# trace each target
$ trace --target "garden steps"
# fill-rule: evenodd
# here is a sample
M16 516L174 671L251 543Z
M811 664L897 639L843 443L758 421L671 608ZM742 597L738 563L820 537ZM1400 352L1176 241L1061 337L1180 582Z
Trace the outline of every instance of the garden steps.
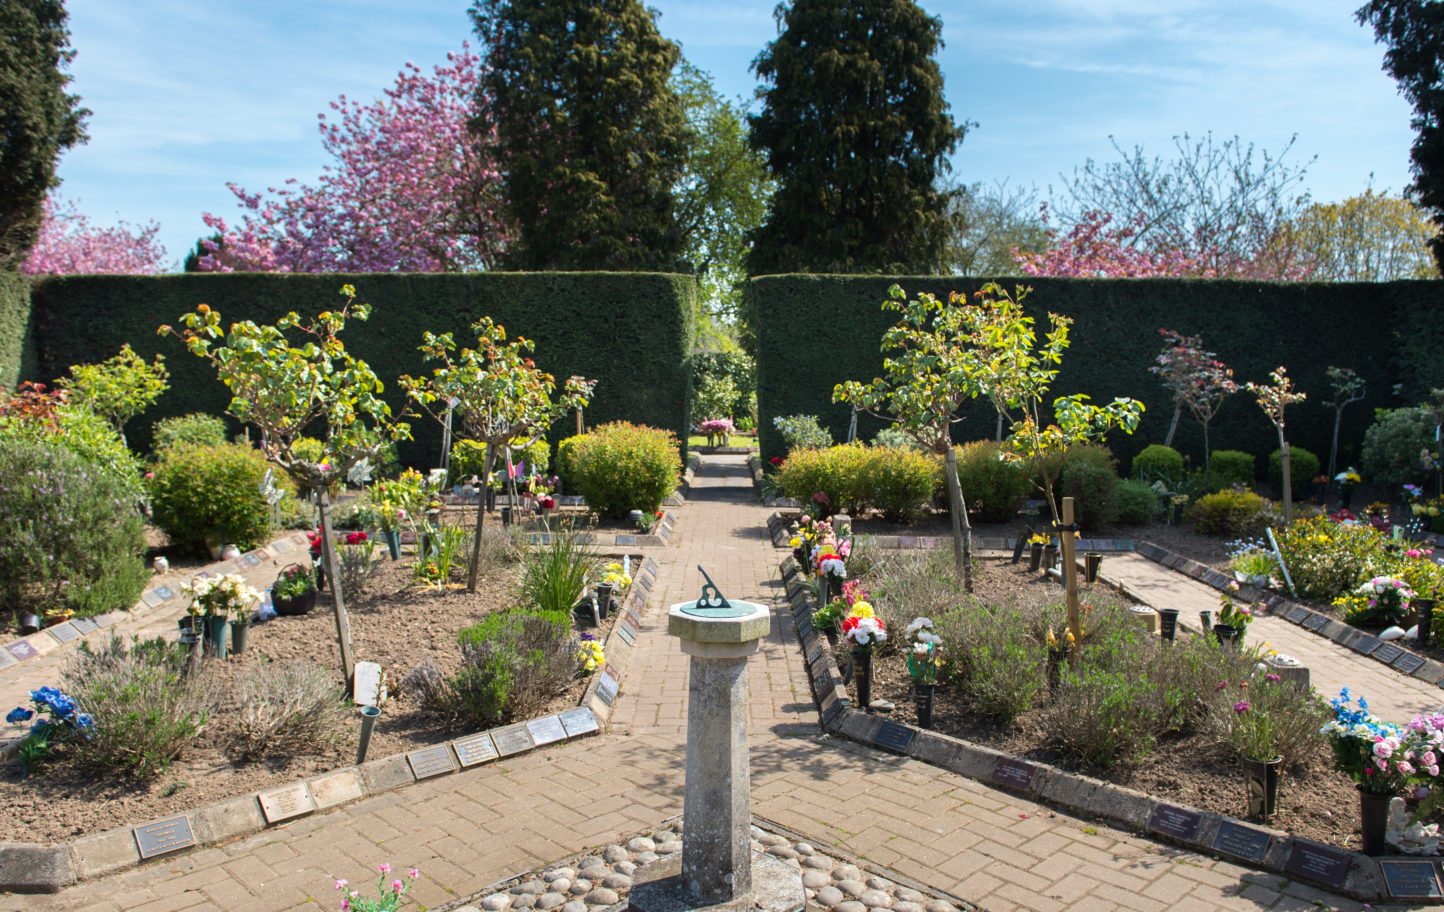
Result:
M781 556L765 535L766 509L756 503L741 457L706 457L671 549L657 555L656 605L696 599L702 586L695 567L701 563L725 595L772 605L775 624L750 664L753 812L805 836L814 845L852 856L993 910L1188 909L1239 910L1312 908L1316 899L1335 909L1358 911L1362 905L1279 875L1267 874L1046 808L1027 798L909 758L822 735L795 626L776 569ZM0 912L334 908L333 877L366 883L381 860L401 871L416 864L424 874L409 897L423 908L451 908L500 881L659 825L682 810L688 660L666 631L665 612L651 611L644 619L608 732L580 743L560 745L413 785L250 836L80 884L51 896L0 896Z

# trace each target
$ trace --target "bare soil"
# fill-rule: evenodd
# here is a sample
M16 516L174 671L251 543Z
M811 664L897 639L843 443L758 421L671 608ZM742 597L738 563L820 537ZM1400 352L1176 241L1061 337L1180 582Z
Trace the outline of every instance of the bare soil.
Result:
M1198 736L1162 740L1144 760L1104 768L1078 763L1049 746L1042 709L1033 709L1008 726L994 724L974 711L966 696L956 689L939 684L935 694L933 730L1017 756L1054 765L1144 792L1166 801L1243 819L1247 810L1243 774L1237 758L1228 748ZM1297 835L1336 845L1360 846L1358 800L1353 782L1332 768L1327 746L1321 743L1317 760L1305 768L1285 769L1279 796L1279 810L1271 825ZM884 699L896 704L889 718L915 725L917 719L911 680L900 651L874 656L873 700ZM989 602L1008 602L1024 587L1047 585L1062 593L1060 585L1045 581L1042 574L1028 572L1026 564L981 560L974 576L975 595ZM842 660L845 646L833 649ZM856 700L856 681L849 686Z
M246 762L235 760L233 719L239 703L233 696L224 696L197 742L164 773L146 782L94 775L76 768L62 748L44 771L25 780L17 762L0 769L0 803L8 812L0 817L0 842L56 842L191 810L249 792L268 789L356 763L359 731L359 715L337 732L333 743L314 755ZM348 601L356 658L380 663L393 683L429 658L448 676L462 664L456 633L489 613L511 605L517 569L513 564L485 576L474 595L455 584L443 591L419 587L412 580L413 559L383 560L365 595ZM236 684L262 661L310 663L336 670L337 685L341 686L340 656L330 595L322 591L313 611L300 617L280 617L250 626L247 650L224 661L207 658L206 669L222 677L224 695L236 694ZM368 760L422 748L472 732L471 728L422 709L414 698L402 692L386 702L368 747ZM588 679L578 676L565 691L550 698L545 712L560 712L579 704ZM605 638L615 614L600 629L584 628Z

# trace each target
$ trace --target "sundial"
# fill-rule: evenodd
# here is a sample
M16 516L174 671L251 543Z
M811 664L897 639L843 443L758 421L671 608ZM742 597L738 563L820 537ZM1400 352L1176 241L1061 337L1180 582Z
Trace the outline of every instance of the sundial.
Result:
M752 606L744 607L733 605L722 594L699 563L697 568L705 580L701 596L696 600L679 609L681 614L705 618L734 618L747 616L755 613Z

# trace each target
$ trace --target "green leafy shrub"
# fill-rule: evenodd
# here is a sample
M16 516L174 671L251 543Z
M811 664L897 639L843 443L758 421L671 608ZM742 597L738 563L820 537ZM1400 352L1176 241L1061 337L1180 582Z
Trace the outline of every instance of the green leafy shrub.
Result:
M311 462L319 462L323 460L325 451L325 443L319 439L310 437L302 437L293 443L293 453L299 459Z
M62 673L68 691L82 711L92 716L94 724L89 737L74 740L77 764L103 774L118 774L143 779L162 772L196 740L217 703L218 688L215 676L206 672L188 678L183 675L185 652L161 638L145 641L134 639L129 646L116 636L96 652L86 642L67 662Z
M1184 461L1182 455L1171 447L1158 444L1154 444L1146 447L1132 459L1132 475L1134 479L1150 482L1162 479L1169 483L1171 487L1183 478L1184 470Z
M1253 537L1262 534L1273 518L1273 510L1269 501L1251 492L1229 489L1206 495L1198 499L1188 510L1188 519L1200 533L1228 538Z
M1012 619L1000 617L996 606L969 613L967 650L964 669L959 675L959 682L980 713L1006 725L1033 707L1045 689L1045 647Z
M880 448L907 449L921 450L918 441L895 424L889 424L880 430L874 436L871 442L872 446Z
M1255 458L1252 454L1242 451L1225 449L1216 451L1211 454L1209 464L1209 484L1212 491L1236 485L1251 487L1255 480Z
M805 504L810 503L815 493L824 493L833 507L855 516L871 502L870 493L864 483L865 473L872 461L874 452L886 453L891 451L875 451L860 442L822 448L797 449L792 452L777 472L776 484L784 496L798 500ZM931 492L931 471L930 465L929 488Z
M1320 474L1320 460L1314 453L1301 447L1290 445L1290 470L1291 492L1294 497L1299 497L1307 485ZM1275 449L1268 457L1269 475L1270 481L1276 491L1282 496L1282 462L1280 450Z
M567 623L525 612L511 611L488 616L482 623L462 630L458 636L463 655L463 669L448 681L446 703L450 713L483 728L534 714L565 688L577 671L578 661Z
M222 418L204 413L192 413L186 415L163 419L154 423L152 433L152 450L158 454L167 449L183 444L202 446L220 446L226 444L226 424Z
M290 756L320 752L334 742L346 712L344 695L334 682L334 675L326 669L310 663L297 662L280 665L263 660L240 683L237 746L241 757L254 760L266 756Z
M448 484L455 484L459 479L482 475L485 465L485 444L471 439L459 439L453 443L450 456ZM528 472L545 474L550 466L550 447L545 438L540 438L524 449L514 450L513 457L518 463L525 462ZM493 472L505 469L504 454L498 451Z
M1042 463L1041 470L1047 472L1055 480L1054 489L1055 496L1063 497L1061 481L1069 466L1087 465L1117 477L1117 462L1109 448L1102 444L1089 442L1071 446L1066 452L1050 454ZM1024 464L1030 474L1030 489L1040 499L1043 495L1042 473L1039 465ZM1075 474L1087 474L1086 470L1074 468ZM1059 515L1061 515L1061 499L1059 505Z
M56 441L30 442L0 438L0 579L0 601L8 608L42 610L60 605L84 616L133 606L146 584L144 521L126 483L106 469L89 462Z
M1118 507L1116 495L1119 479L1110 468L1088 459L1080 459L1065 464L1058 489L1060 497L1073 497L1076 521L1084 530L1096 530L1104 528L1115 522L1118 516Z
M1063 749L1085 761L1103 767L1112 767L1116 762L1140 760L1151 752L1161 729L1163 710L1156 702L1156 689L1147 677L1087 664L1078 668L1063 670L1058 694L1049 708L1049 731L1052 739Z
M243 445L229 444L217 447L183 445L167 449L157 463L149 486L154 523L179 547L191 553L205 554L208 539L213 544L233 543L244 551L263 545L269 536L269 506L258 486L268 467L265 459L257 450Z
M1298 520L1277 534L1278 544L1291 577L1300 596L1312 599L1330 600L1353 590L1372 577L1389 572L1390 564L1386 548L1390 543L1388 538L1367 524L1337 524L1325 516L1314 516Z
M783 437L786 452L789 456L800 450L831 447L834 443L831 433L820 426L817 415L795 415L784 417L780 416L773 419L774 426Z
M970 513L983 522L999 523L1011 521L1030 492L1030 484L1026 470L1019 463L1003 459L1004 446L996 441L981 440L965 444L956 449L956 461L960 486ZM941 471L939 471L939 486L943 484Z
M581 494L590 508L605 518L621 518L634 508L650 514L659 509L664 499L676 490L680 479L680 449L677 439L671 432L623 422L600 425L589 433L564 440L560 458L569 489Z
M141 461L130 451L117 431L104 419L83 406L72 404L60 407L56 412L57 427L49 427L44 422L17 415L0 417L0 439L53 443L74 453L85 461L102 469L113 476L125 492L127 499L139 502L145 497L142 479L144 470Z
M858 482L863 492L856 499L870 501L889 521L904 522L921 512L926 503L931 499L937 474L936 461L913 448L887 448L873 447L867 449L859 474Z
M1114 491L1117 510L1116 522L1124 526L1144 525L1153 521L1158 517L1160 510L1158 493L1144 480L1120 480Z
M1421 408L1410 407L1391 410L1377 410L1375 422L1366 430L1360 454L1360 466L1365 477L1385 486L1394 486L1422 480L1427 476L1421 457L1422 453L1437 451L1434 435L1436 426L1428 410Z

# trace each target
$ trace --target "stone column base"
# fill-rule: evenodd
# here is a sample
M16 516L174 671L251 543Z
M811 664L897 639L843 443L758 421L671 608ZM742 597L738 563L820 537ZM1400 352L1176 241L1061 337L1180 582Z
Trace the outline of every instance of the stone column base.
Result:
M629 896L629 912L747 912L754 909L760 912L799 912L804 908L806 900L801 878L801 871L782 860L762 853L752 852L752 892L727 901L712 903L692 897L683 889L681 874L681 853L674 853L636 870Z

